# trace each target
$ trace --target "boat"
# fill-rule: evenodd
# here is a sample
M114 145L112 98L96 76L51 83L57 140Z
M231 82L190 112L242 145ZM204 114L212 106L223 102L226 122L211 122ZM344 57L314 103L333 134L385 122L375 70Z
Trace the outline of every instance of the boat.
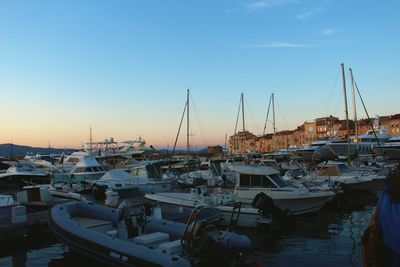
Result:
M98 163L96 159L90 156L84 154L77 156L67 158L72 159L76 159L80 160L68 171L63 173L53 173L53 180L57 183L63 182L72 183L85 183L88 181L93 181L98 179L102 177L106 173L102 166ZM70 162L75 162L73 161L67 161Z
M382 155L381 149L383 152L383 154L386 159L391 160L400 160L400 136L395 136L391 138L386 142L387 143L382 144L380 149L378 146L374 146L373 145L372 150L375 155Z
M145 193L158 192L167 192L171 190L172 184L172 179L152 179L145 175L134 176L123 170L112 170L104 174L100 179L93 181L93 188L97 187L98 188L102 187L105 189L107 188L116 192L117 192L120 197L131 197L139 194L144 195Z
M205 185L201 185L191 189L190 193L176 192L146 194L145 198L163 205L168 205L170 210L174 208L177 213L189 213L193 208L201 206L210 206L216 208L221 211L227 221L228 221L235 207L236 199L234 194L226 192L211 193ZM261 214L259 209L249 206L241 206L240 215L238 222L238 227L254 228L261 224L271 223L271 218L267 218Z
M49 174L40 171L27 160L19 160L11 162L12 166L7 169L5 173L0 173L0 182L3 187L21 187L25 185L32 184L46 184L50 183L50 178Z
M62 203L73 200L81 200L81 195L77 193L60 191L58 190L50 184L42 184L44 185L25 186L22 191L16 192L16 198L19 204L27 207L29 212L35 211L46 210L53 206L57 204Z
M0 195L0 240L10 239L18 237L23 235L23 228L25 227L27 220L26 207L19 205L19 203L14 201L13 197L10 195Z
M115 141L113 137L106 139L103 141L99 141L95 142L91 140L86 144L85 148L85 152L90 155L99 159L105 158L120 157L132 158L133 157L139 157L143 155L146 149L145 147L146 141L139 136L136 140L126 140L120 143Z
M165 220L150 216L146 216L144 206L140 204L132 205L120 205L119 209L107 207L83 201L57 205L51 209L49 215L49 225L56 238L73 250L107 264L126 266L207 266L215 265L224 266L248 266L242 254L251 248L251 242L247 237L230 231L220 231L215 227L215 223L223 219L218 210L211 208L198 208L193 211L187 224Z
M375 122L374 130L369 130L363 135L361 135L357 138L353 138L353 141L347 142L332 142L325 144L336 156L340 158L347 157L350 152L350 158L354 158L360 155L372 155L372 147L376 147L385 143L392 137L387 134L387 130L384 128L379 126L379 117ZM374 132L375 130L376 138Z
M384 185L386 181L387 173L384 168L377 169L373 169L367 166L350 166L343 162L337 161L328 161L317 166L317 169L315 173L313 173L314 177L310 180L328 181L332 183L336 186L340 186L343 190L348 191L361 191L366 190L377 191L382 190Z
M287 184L280 176L278 171L270 167L259 165L248 164L242 165L231 164L228 168L237 173L237 182L234 191L237 201L241 201L244 203L252 203L256 195L262 192L269 196L277 207L289 215L298 215L318 211L328 202L334 198L335 194L333 191L327 190L322 190L310 191L305 186L300 184L295 186Z

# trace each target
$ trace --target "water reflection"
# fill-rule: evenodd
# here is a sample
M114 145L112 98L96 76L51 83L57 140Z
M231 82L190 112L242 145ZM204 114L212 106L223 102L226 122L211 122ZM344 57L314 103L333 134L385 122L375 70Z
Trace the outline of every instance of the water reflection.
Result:
M286 221L271 225L269 229L238 229L242 233L247 235L253 240L254 248L250 256L255 259L260 259L264 266L303 266L307 265L336 266L361 266L359 257L360 253L358 245L362 234L376 206L378 195L370 193L352 194L340 195L320 213L294 217ZM55 267L78 266L90 266L94 264L93 260L71 251L55 240L50 232L32 234L24 240L10 242L0 250L0 266L12 266L16 267L33 266L51 266ZM107 266L96 262L96 266L100 267Z

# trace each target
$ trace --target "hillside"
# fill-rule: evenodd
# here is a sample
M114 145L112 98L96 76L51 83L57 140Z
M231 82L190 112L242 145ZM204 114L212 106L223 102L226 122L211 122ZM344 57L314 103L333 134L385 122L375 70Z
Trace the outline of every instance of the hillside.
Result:
M5 157L9 157L10 155L14 157L23 157L27 155L28 154L60 154L65 151L68 153L70 153L77 150L75 149L69 149L49 148L31 147L29 146L19 145L7 143L5 144L0 144L0 156Z

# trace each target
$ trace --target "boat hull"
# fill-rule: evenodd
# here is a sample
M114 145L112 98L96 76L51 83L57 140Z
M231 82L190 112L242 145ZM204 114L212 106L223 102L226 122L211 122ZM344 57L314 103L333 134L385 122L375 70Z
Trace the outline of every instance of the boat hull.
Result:
M312 193L296 194L291 194L283 188L260 189L254 188L238 188L235 189L238 199L242 200L245 203L251 203L256 195L262 192L266 194L273 199L274 204L283 211L290 215L298 215L307 213L318 212L325 204L333 199L336 193L329 191L324 191Z
M195 207L203 205L194 199L183 198L185 197L178 194L189 194L183 193L165 193L163 194L146 194L145 197L150 200L156 202L160 203L167 207L170 216L179 215L188 214ZM260 222L260 215L256 209L244 207L241 210L238 223L238 227L255 228ZM225 219L225 222L229 222L231 218L232 214L233 207L226 205L211 205L214 207L219 209L222 213ZM263 223L268 223L268 221L263 221Z
M384 155L386 159L393 160L400 160L400 147L393 148L389 147L382 147L382 150ZM382 155L381 151L378 147L374 147L372 150L374 154L378 155Z
M351 142L349 146L347 143L329 143L331 144L326 144L326 145L331 152L337 156L335 157L341 158L350 156L350 158L355 158L357 155L357 149L355 144L352 143Z
M36 174L30 174L6 173L1 175L0 176L0 180L1 186L8 187L22 187L31 184L49 184L51 181L50 176L46 174L40 174L34 175Z

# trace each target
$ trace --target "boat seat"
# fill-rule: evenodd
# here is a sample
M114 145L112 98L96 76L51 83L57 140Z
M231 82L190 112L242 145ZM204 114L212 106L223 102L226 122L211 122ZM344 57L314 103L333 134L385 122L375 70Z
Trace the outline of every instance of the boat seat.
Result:
M74 220L79 224L87 228L91 228L99 226L107 225L111 225L111 222L106 220L102 220L90 218L84 217L73 217Z
M117 235L117 229L114 229L110 230L105 232L105 233L110 236L112 237L116 237Z
M168 242L169 240L169 234L160 232L154 232L154 233L143 235L138 236L134 238L133 237L133 242L135 242L137 244L143 245L151 248L155 248L162 243Z
M165 243L160 244L158 248L164 253L172 254L181 252L182 251L181 240L179 239L177 240Z

